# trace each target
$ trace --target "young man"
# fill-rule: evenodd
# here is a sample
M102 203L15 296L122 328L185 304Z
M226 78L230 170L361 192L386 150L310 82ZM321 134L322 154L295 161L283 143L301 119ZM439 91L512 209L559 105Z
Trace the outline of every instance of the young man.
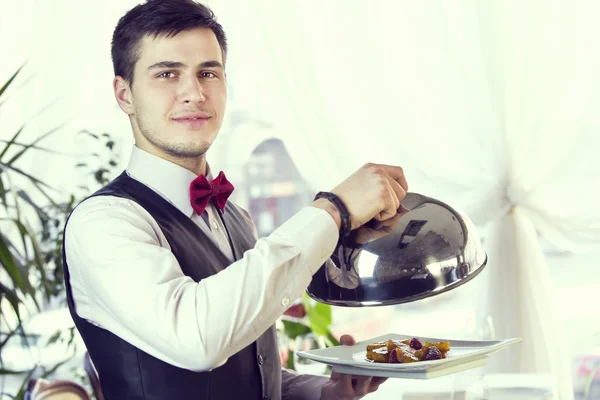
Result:
M233 188L222 173L213 178L205 156L220 130L227 98L225 67L227 51L225 34L209 9L191 0L151 0L130 10L117 24L113 37L114 93L119 106L129 117L136 142L126 172L76 207L65 228L65 275L69 308L97 369L105 399L355 399L375 390L385 379L334 374L331 378L295 374L281 368L274 323L296 298L302 295L313 275L334 251L341 230L348 224L363 241L384 234L398 218L398 210L408 187L400 167L371 164L364 166L331 191L346 207L350 218L343 218L334 202L322 197L306 207L267 237L257 241L249 215L227 200ZM362 226L373 219L380 221L380 229ZM343 344L353 344L353 339L346 335L341 338Z

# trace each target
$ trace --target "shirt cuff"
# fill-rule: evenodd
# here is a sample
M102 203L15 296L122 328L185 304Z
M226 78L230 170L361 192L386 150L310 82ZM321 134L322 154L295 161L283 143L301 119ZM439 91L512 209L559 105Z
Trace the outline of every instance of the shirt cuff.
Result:
M325 262L333 253L337 244L339 238L339 234L336 223L328 212L319 208L308 206L298 212L271 234L280 235L287 237L294 238L294 245L299 249L305 265L307 265L313 275Z
M322 387L330 378L325 376L321 376L305 374L299 374L292 370L282 369L282 400L320 400Z

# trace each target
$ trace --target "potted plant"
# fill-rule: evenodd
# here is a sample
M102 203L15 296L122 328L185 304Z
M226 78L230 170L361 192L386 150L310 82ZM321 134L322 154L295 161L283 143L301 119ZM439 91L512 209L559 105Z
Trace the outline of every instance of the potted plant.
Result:
M16 341L26 347L33 346L39 337L23 330L24 311L43 312L44 305L57 298L64 299L64 282L62 256L63 226L73 207L91 191L93 187L81 187L79 194L61 193L18 165L23 156L31 152L63 154L45 147L40 142L56 133L61 127L53 128L30 143L24 143L19 139L26 127L25 123L15 134L0 134L0 215L0 376L2 391L4 390L4 377L17 375L24 378L21 387L15 398L21 398L26 384L38 368L26 370L13 370L4 366L3 349L11 345ZM87 168L91 184L99 187L108 181L108 172L117 165L112 153L115 143L108 134L97 135L86 130L80 133L97 141L108 154L108 165L90 166L85 163L77 164L78 168ZM76 343L74 327L69 332L59 331L47 337L44 343L34 345L53 345L57 341L67 339L69 346ZM13 85L22 67L0 87L0 107L5 103L7 90ZM47 366L39 373L39 377L47 377L68 360L70 354L65 354L66 360L55 365ZM0 131L5 131L0 118Z
M282 339L281 350L281 357L282 363L286 368L295 370L302 373L325 374L329 371L323 364L315 364L308 360L297 357L296 352L300 350L306 350L340 345L338 340L332 333L330 329L332 322L332 311L329 305L314 301L305 293L302 298L297 301L288 308L278 322L279 334Z

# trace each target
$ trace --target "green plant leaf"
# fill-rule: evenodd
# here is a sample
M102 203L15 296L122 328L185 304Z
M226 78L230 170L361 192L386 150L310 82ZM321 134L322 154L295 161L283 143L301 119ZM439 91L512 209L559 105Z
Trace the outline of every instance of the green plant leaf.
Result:
M306 325L299 322L282 319L282 322L284 326L284 332L287 337L293 340L300 336L310 333L311 331L310 327Z
M20 315L19 306L22 302L21 300L15 291L5 286L4 284L0 283L0 298L5 297L9 302L13 308L17 317L20 323L21 320Z
M62 330L56 330L56 332L50 337L45 345L47 346L52 344L56 342L60 337L62 332L60 331Z
M20 220L20 213L21 212L17 211L17 218L13 218L12 221L14 222L18 229L20 234L23 246L24 252L24 257L25 259L29 259L29 247L27 244L27 240L28 234L27 230ZM17 209L18 211L18 206Z
M10 277L13 282L14 286L22 290L24 289L25 284L17 261L9 249L9 241L4 235L0 234L0 263L4 269Z
M332 322L332 313L331 306L327 304L317 302L314 307L315 311L319 316L323 318L328 327Z
M34 253L34 258L32 261L32 265L34 265L40 274L42 284L42 288L44 288L43 284L48 281L45 265L43 253L39 243L34 234L30 226L19 221L15 221L19 227L20 230L24 229L25 233L29 239L30 243L32 246ZM40 309L40 307L35 296L36 288L31 287L30 293L33 300L37 308ZM50 294L46 289L44 292L47 301L51 300L50 299Z
M10 79L4 84L2 88L0 88L0 97L2 96L5 91L10 85L22 69L24 65L20 66Z
M291 370L295 370L294 357L294 352L290 349L288 349L288 357L286 363L286 368Z
M337 338L335 338L331 332L332 331L328 331L326 336L326 340L327 346L331 347L333 346L337 346L341 345L341 344Z
M0 160L1 160L8 150L15 142L15 141L24 129L25 127L25 125L23 125L13 136L7 143L6 141L6 145L0 154Z
M22 325L20 319L19 320L19 324L15 329L8 333L4 339L0 343L0 351L12 336L13 337L18 331L22 331ZM4 318L5 320L6 322L6 318Z
M317 335L326 336L332 321L331 311L331 307L328 305L314 301L305 293L301 299L306 310L307 316L311 330Z
M30 149L32 147L39 142L44 139L60 130L66 124L61 124L35 139L33 142L27 145L11 158L6 164L11 165Z
M40 219L40 222L43 224L50 218L48 214L32 200L28 193L22 190L18 190L17 195L34 209Z
M55 202L53 198L44 191L40 185L34 182L34 186L40 191L53 207L60 208L60 206ZM54 188L50 187L52 190L56 190Z
M90 136L96 139L99 139L98 135L91 132L87 130L83 130L77 133L80 134L85 134Z
M306 292L304 292L302 298L302 303L306 311L313 308L313 305L314 301L310 298Z
M3 177L1 173L0 174L0 199L6 210L8 208L6 199L6 195L10 190L5 189L5 187Z
M103 184L107 181L108 177L107 179L103 174L111 172L107 169L105 168L101 168L94 173L94 177L97 183L102 184Z
M24 378L20 388L17 394L17 398L19 399L23 399L24 397L24 393L29 382L33 374L37 368L35 366L34 368L30 370L25 378Z
M19 281L17 282L13 281L13 287L20 290L22 293L31 295L34 302L37 306L37 301L34 296L35 294L35 290L32 286L29 280L29 263L16 249L16 248L10 239L6 236L0 233L0 239L12 257L13 260L19 275ZM12 280L12 276L9 273L9 275ZM0 248L3 246L0 243ZM6 271L6 266L2 264L5 268Z
M0 375L19 375L24 373L28 371L17 371L0 368Z
M45 187L50 189L55 190L55 189L43 182L29 174L25 172L20 169L0 161L0 167L10 170L11 170L21 175L26 177L32 181L35 184L41 185Z
M27 242L26 238L27 234L26 230L24 226L20 226L17 223L17 227L21 236L24 251L25 255L24 259L29 259L29 246L27 246ZM14 208L16 212L16 221L21 221L21 212L19 204L19 201L15 198L14 202L15 206ZM13 185L9 176L9 182L12 188ZM15 221L15 218L12 218L13 222Z
M318 335L325 336L328 330L328 324L326 320L315 311L315 309L312 309L307 312L310 327L313 332Z
M75 331L76 327L74 326L69 328L70 334L69 340L67 344L67 346L69 346L74 343L74 341L76 337Z
M73 156L72 154L48 148L37 146L31 146L31 144L26 144L18 142L13 142L13 146L14 145L21 147L24 147L29 146L33 149L53 154L65 156ZM0 143L8 143L11 142L3 139L0 139Z
M19 86L15 89L12 94L14 96L17 92L18 94L18 89L19 89L27 85L37 74L34 73L23 79ZM5 103L10 100L11 96L5 96L0 102L0 107Z
M42 374L42 378L46 378L55 373L57 369L69 361L70 361L71 357L67 357L66 359L58 363L48 370L46 371Z

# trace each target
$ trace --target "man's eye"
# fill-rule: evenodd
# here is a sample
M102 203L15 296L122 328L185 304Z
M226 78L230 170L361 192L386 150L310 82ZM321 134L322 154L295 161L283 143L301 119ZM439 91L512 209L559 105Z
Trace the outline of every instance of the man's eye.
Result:
M199 75L203 78L216 78L216 74L213 74L215 73L208 71L204 71L206 72L203 72Z
M175 76L176 75L172 72L166 71L167 72L162 72L157 76L160 78L170 78Z

